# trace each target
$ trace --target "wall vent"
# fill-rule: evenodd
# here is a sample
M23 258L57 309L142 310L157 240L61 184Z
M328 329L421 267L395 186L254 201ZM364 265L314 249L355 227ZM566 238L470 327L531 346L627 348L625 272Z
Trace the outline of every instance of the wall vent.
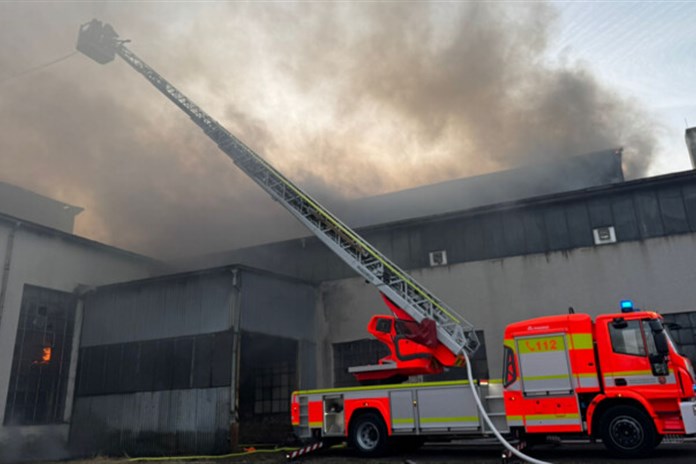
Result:
M601 245L613 243L617 241L614 226L608 226L606 227L601 227L593 229L594 241L595 245Z
M442 266L447 265L447 255L445 250L434 251L429 253L429 260L430 266Z

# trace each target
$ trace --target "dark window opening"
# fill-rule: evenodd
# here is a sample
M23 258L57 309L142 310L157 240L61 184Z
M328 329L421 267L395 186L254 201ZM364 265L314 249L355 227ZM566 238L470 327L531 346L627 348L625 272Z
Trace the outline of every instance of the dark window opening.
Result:
M25 285L22 300L4 421L5 425L29 425L59 423L63 421L74 326L76 299L73 294L27 285Z
M244 443L278 443L292 435L292 427L288 419L291 393L298 387L298 340L255 333L243 332L241 341L239 383L240 440Z
M255 416L289 413L291 393L297 388L297 362L298 344L296 340L253 333L244 332L242 336L240 382L240 413L243 419L249 419Z

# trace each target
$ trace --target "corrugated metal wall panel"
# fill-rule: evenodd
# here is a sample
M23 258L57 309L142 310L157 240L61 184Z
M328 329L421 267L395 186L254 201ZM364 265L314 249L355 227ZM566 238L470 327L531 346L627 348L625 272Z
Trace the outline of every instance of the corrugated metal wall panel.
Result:
M664 229L656 193L654 190L639 191L633 195L636 208L636 215L638 222L638 227L642 238L647 238L659 236L664 234Z
M660 210L661 211L666 234L677 234L689 231L689 226L686 215L681 189L677 188L669 188L667 189L662 189L658 191L658 199Z
M606 226L614 224L617 240L620 241L636 240L640 238L640 233L637 224L637 219L632 195L627 194L616 196L610 199L611 209L613 216L613 223L604 224Z
M570 237L565 214L563 208L557 206L555 207L550 207L544 211L544 223L548 240L548 246L550 250L555 250L568 249L570 246Z
M315 340L314 318L315 304L315 290L311 285L279 280L269 276L247 272L242 275L242 286L241 301L242 315L241 328L248 331L277 336L309 340Z
M592 226L591 228L587 205L583 202L576 202L578 203L571 204L565 211L569 233L570 243L570 247L580 247L591 246L593 242Z
M78 452L113 454L148 455L167 455L197 453L221 453L228 450L229 405L230 388L221 388L142 392L124 395L111 395L80 398L76 399L71 432L71 447Z
M128 393L139 391L172 390L191 388L205 388L231 385L231 364L233 333L229 331L192 336L81 348L76 395L82 396Z
M484 243L484 233L481 221L477 218L471 218L463 221L463 232L460 240L462 240L464 244L464 261L468 261L481 259L485 256Z
M592 228L605 227L613 225L613 217L611 205L605 198L595 198L597 199L592 199L586 202L589 214L590 222Z
M84 347L144 340L151 340L222 331L230 327L230 317L233 293L232 274L228 271L219 274L191 275L153 282L146 281L122 286L108 287L99 290L87 297L81 345Z
M524 224L522 215L516 211L513 211L504 213L502 219L503 220L502 227L507 250L511 253L518 252L525 249L525 245Z
M505 240L504 239L502 218L500 214L492 214L484 217L483 220L483 228L484 250L487 257L492 258L498 258L504 256L506 252Z
M525 238L525 249L526 253L536 253L543 252L548 250L543 214L543 210L539 209L523 210L523 218Z
M685 208L689 225L691 231L696 232L696 185L685 185L682 189Z
M570 197L548 197L539 202L532 200L513 205L507 204L500 208L492 207L488 210L465 212L460 216L435 217L358 231L370 242L405 269L418 269L428 266L428 251L443 249L447 251L449 264L503 257L546 252L594 245L591 228L615 226L618 241L630 241L672 234L696 232L696 176L689 177L683 176L669 181L647 179L624 184L601 191L580 192ZM316 282L352 277L356 274L314 237L295 240L240 250L226 255L227 262L237 262ZM494 224L500 214L503 218L504 242L500 247ZM518 246L522 234L525 241L524 247ZM520 229L521 233L510 233L508 229ZM562 223L561 215L565 215L566 227ZM512 216L521 219L507 220Z

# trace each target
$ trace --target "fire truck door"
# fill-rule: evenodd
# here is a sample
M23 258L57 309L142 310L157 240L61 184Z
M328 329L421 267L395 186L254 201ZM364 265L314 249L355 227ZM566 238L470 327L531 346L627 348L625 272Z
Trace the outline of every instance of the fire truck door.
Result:
M411 432L415 430L415 410L413 392L410 390L396 390L390 392L390 404L392 429L394 433L403 432Z
M662 395L669 396L675 394L679 391L674 372L670 370L664 358L657 355L654 339L647 321L630 320L609 322L609 330L611 349L603 351L600 361L603 366L604 383L607 389L618 388L633 388L648 387L654 392L660 391Z
M551 334L541 336L519 337L517 341L523 390L525 395L569 394L573 390L566 343L565 334Z
M582 431L583 427L577 397L575 393L569 360L568 345L565 333L516 337L517 349L519 360L525 414L523 416L526 430L530 432L549 433Z

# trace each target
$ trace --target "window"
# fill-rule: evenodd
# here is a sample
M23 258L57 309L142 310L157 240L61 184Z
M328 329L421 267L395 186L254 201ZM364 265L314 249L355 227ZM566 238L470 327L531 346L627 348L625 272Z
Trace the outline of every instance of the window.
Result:
M22 299L4 420L5 425L29 425L59 423L63 421L63 417L72 345L76 300L74 295L33 286L25 285Z
M239 407L240 417L246 427L258 427L265 432L270 433L269 428L271 423L288 425L281 416L289 412L291 393L298 387L298 341L296 340L262 334L243 332L241 346L241 362L239 374ZM266 420L270 416L278 416L276 422Z
M611 341L614 352L622 354L641 356L646 356L646 351L640 321L628 321L621 324L620 326L610 322L609 328Z
M265 414L288 413L290 406L290 395L295 386L295 370L287 363L282 363L271 367L255 369L254 376L254 414Z

